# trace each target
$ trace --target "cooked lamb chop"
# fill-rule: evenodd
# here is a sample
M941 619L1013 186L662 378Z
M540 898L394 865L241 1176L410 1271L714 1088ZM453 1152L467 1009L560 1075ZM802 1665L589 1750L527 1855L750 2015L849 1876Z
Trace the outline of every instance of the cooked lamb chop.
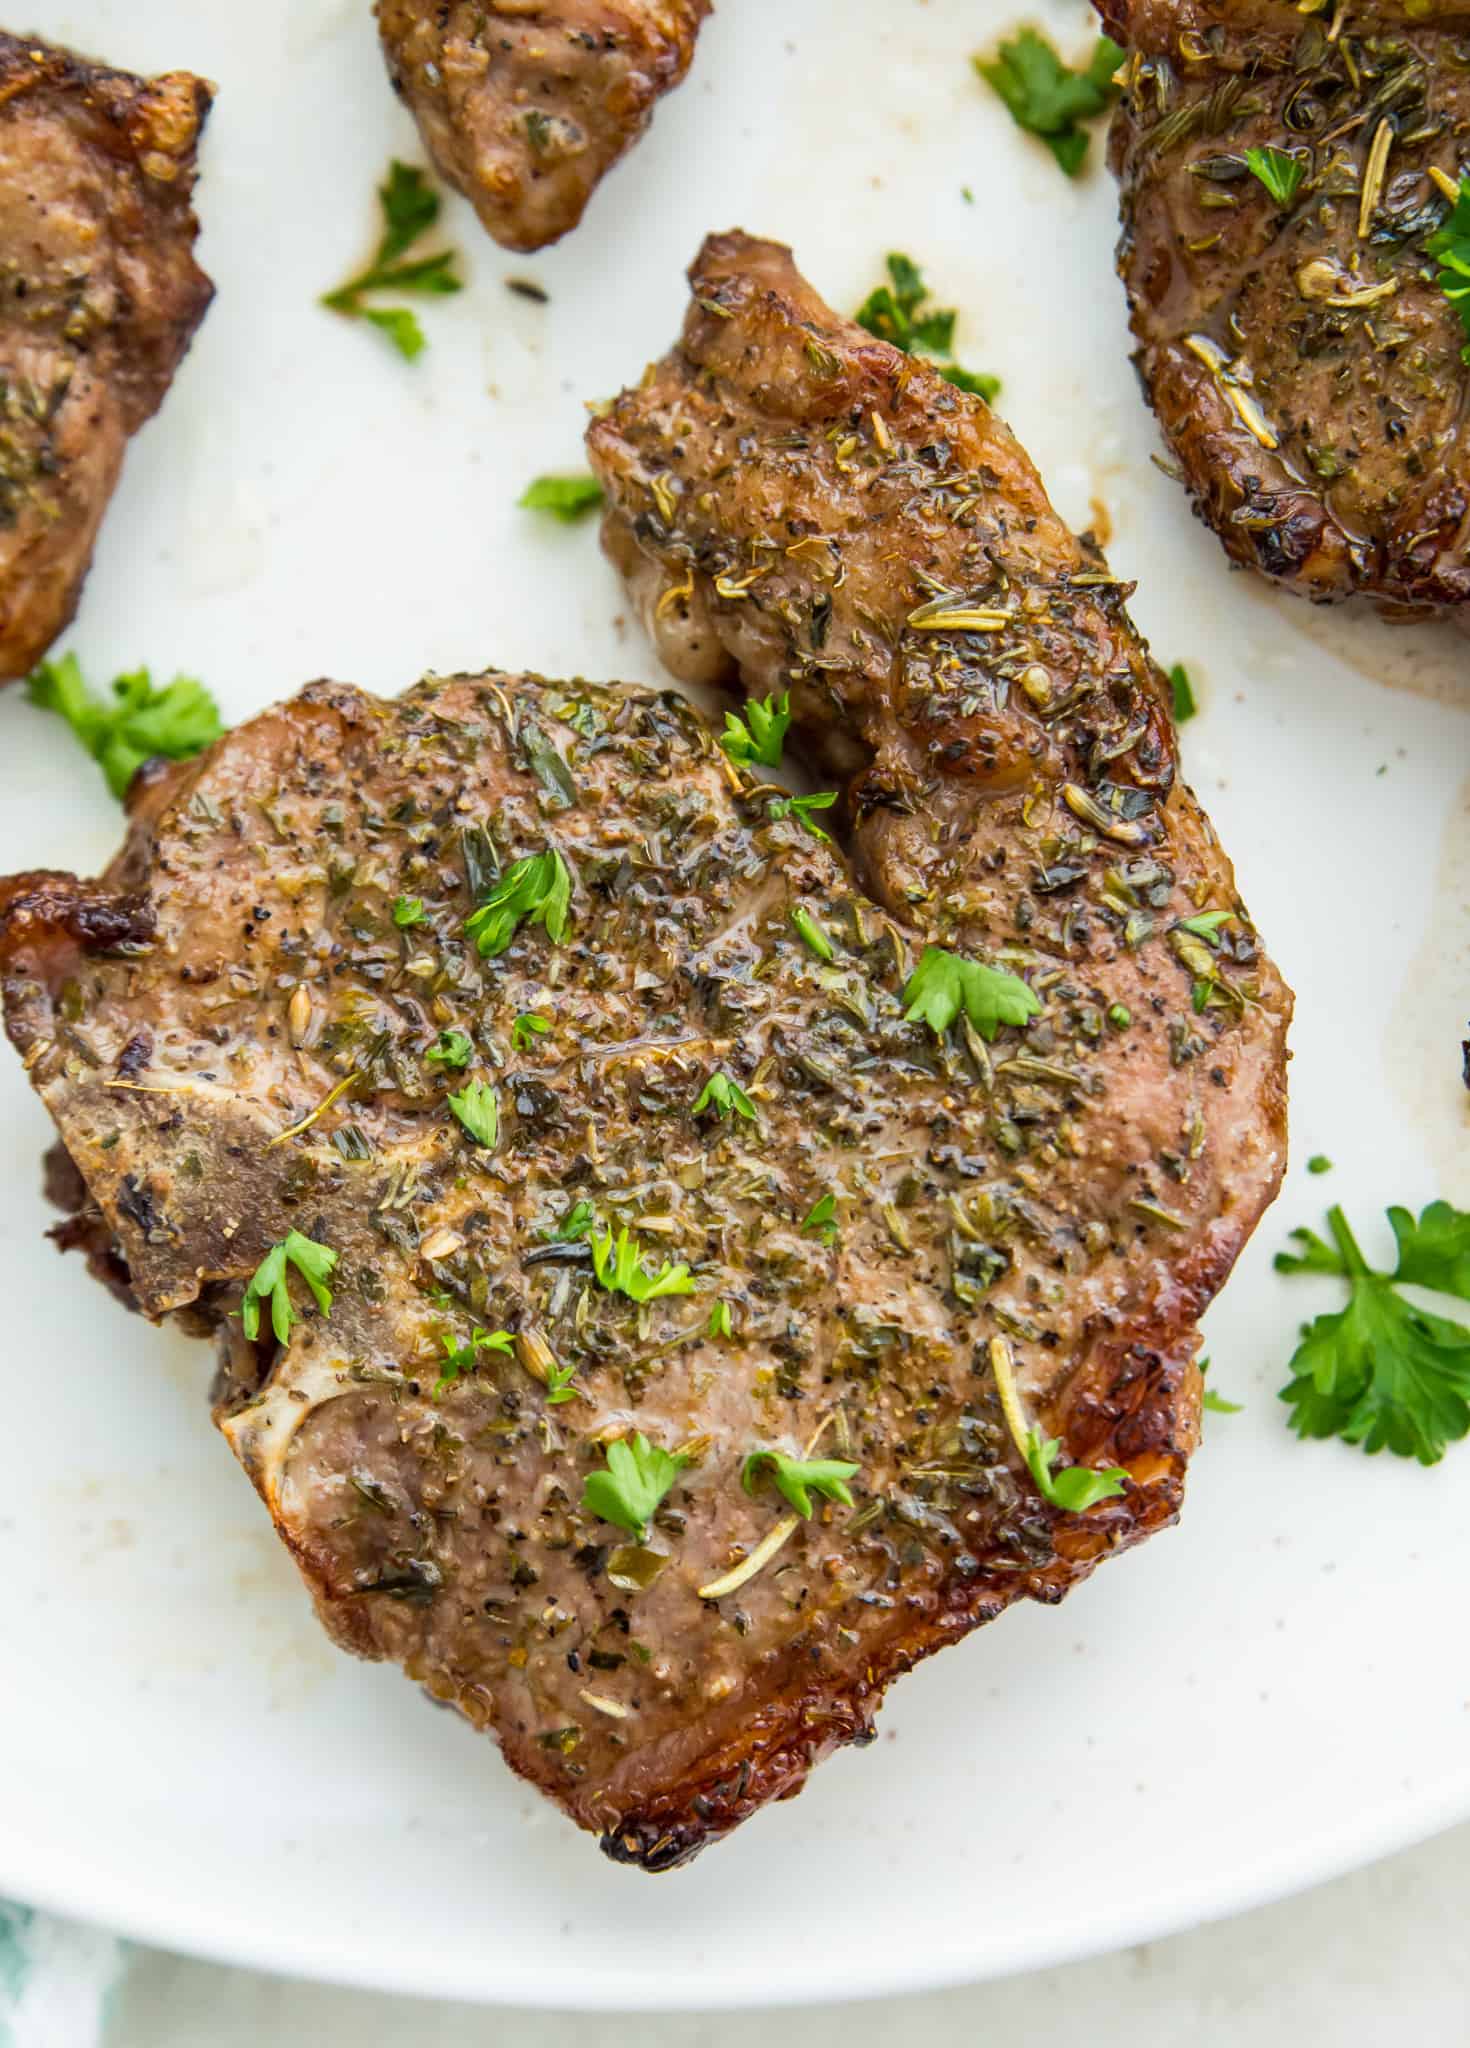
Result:
M1470 600L1470 457L1467 453L1465 334L1425 245L1447 216L1465 153L1470 97L1465 81L1463 9L1375 3L1306 11L1291 0L1099 0L1109 31L1129 49L1110 151L1123 188L1120 267L1128 289L1140 376L1197 506L1234 560L1316 600L1366 593L1395 616L1420 616ZM1250 149L1282 151L1290 163L1261 160L1265 181L1247 165Z
M192 257L197 225L190 203L198 139L213 96L209 85L183 72L145 80L0 31L0 274L6 310L0 320L0 682L25 675L72 619L129 438L156 412L213 294Z
M375 0L381 36L395 88L412 110L439 173L470 199L488 232L507 249L530 251L554 241L575 227L599 181L646 130L658 99L684 80L709 0L441 0Z

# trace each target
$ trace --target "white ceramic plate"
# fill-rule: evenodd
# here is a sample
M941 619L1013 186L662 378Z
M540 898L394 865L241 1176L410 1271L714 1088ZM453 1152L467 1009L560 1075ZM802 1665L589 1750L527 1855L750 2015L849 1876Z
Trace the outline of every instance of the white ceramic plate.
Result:
M1291 1438L1275 1396L1297 1325L1331 1290L1272 1275L1271 1251L1338 1197L1380 1248L1384 1202L1470 1197L1459 1043L1470 982L1470 699L1462 639L1319 616L1235 576L1150 457L1156 438L1133 383L1113 258L1114 192L1100 164L1072 186L970 73L971 50L1013 17L956 0L729 0L703 37L695 72L568 244L534 260L499 253L457 201L445 210L473 288L425 313L432 346L416 367L315 307L371 238L374 184L390 154L420 155L383 79L365 0L30 0L35 28L140 69L187 65L221 83L198 198L219 299L161 417L136 444L71 638L98 678L142 661L203 674L235 718L326 672L391 694L425 670L488 665L657 679L589 529L566 531L513 506L530 475L580 465L581 401L614 390L670 341L684 300L681 272L704 230L738 224L787 239L834 303L855 306L892 248L911 252L960 315L961 357L1005 377L1002 405L1073 523L1111 522L1114 566L1140 581L1134 612L1165 660L1187 659L1204 693L1184 754L1280 963L1297 988L1293 1166L1285 1193L1208 1323L1215 1382L1246 1410L1210 1418L1182 1527L1103 1571L1059 1612L1015 1612L897 1686L876 1747L829 1763L798 1802L768 1812L687 1871L654 1881L618 1868L507 1775L494 1749L387 1670L354 1665L327 1646L290 1564L206 1413L207 1351L128 1317L45 1245L37 1163L49 1129L7 1052L0 1059L8 1170L0 1198L5 1397L0 1424L0 1889L179 1948L402 1990L557 2006L709 2005L854 1996L1020 1969L1239 1909L1470 1814L1470 1632L1464 1627L1470 1446L1430 1471ZM97 865L115 846L118 812L67 737L12 690L0 702L0 867ZM1051 0L1047 26L1075 51L1089 33L1077 0ZM544 310L503 288L513 274L545 285ZM1330 1180L1304 1174L1315 1151L1338 1162Z

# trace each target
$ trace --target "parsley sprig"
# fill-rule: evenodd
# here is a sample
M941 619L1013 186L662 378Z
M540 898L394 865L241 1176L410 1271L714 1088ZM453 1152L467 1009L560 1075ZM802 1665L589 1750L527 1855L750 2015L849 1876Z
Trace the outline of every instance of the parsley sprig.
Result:
M1306 165L1303 159L1273 146L1252 146L1245 151L1245 159L1249 170L1277 203L1284 207L1290 204L1305 175Z
M695 1283L685 1262L666 1262L651 1274L642 1265L642 1247L631 1237L625 1224L615 1236L610 1229L591 1239L594 1270L598 1282L607 1292L621 1292L636 1302L643 1303L668 1296L692 1294L695 1290Z
M1438 285L1459 317L1466 334L1470 337L1470 174L1462 174L1455 202L1444 224L1425 244L1428 253L1439 261ZM1470 365L1470 339L1461 350L1463 361Z
M940 376L960 390L976 394L990 403L999 394L1000 380L992 375L967 371L954 360L953 337L957 316L954 309L929 308L921 311L929 293L919 269L908 256L894 252L885 259L890 283L873 289L857 312L856 321L868 332L909 354L919 353L934 360Z
M813 812L829 809L836 804L838 797L835 790L788 797L775 797L768 800L769 815L776 820L791 817L812 836L821 841L831 843L831 835L816 822Z
M329 1317L333 1299L328 1283L338 1263L339 1253L293 1229L269 1250L246 1285L241 1306L242 1328L247 1341L255 1342L259 1333L262 1301L269 1300L272 1330L279 1344L287 1344L292 1327L300 1318L291 1305L288 1269L293 1268L306 1283L322 1316Z
M466 1133L480 1145L489 1150L496 1145L499 1132L499 1105L497 1092L491 1083L471 1079L460 1092L450 1094L447 1099L450 1108Z
M219 737L224 729L214 700L198 679L179 677L165 687L155 688L147 668L114 679L111 702L91 692L76 656L70 653L58 661L40 663L27 680L28 701L65 719L86 751L99 763L112 795L121 800L140 765L157 755L176 760L192 757Z
M406 308L384 308L364 303L369 296L386 291L434 296L453 294L462 290L462 280L454 273L455 251L445 250L403 261L411 247L437 224L442 202L421 170L394 160L378 195L384 226L374 258L361 272L321 299L324 306L344 316L364 319L381 332L407 361L416 360L427 344L416 314Z
M457 1344L447 1335L441 1335L441 1344L445 1354L440 1375L433 1390L433 1398L437 1401L446 1389L463 1376L474 1373L478 1365L478 1356L482 1349L506 1355L513 1353L514 1337L505 1330L491 1332L477 1326L466 1343Z
M605 1469L589 1474L584 1483L582 1503L584 1510L646 1541L652 1517L688 1461L684 1454L667 1452L651 1444L640 1431L631 1438L618 1439L605 1447Z
M435 1042L424 1054L425 1064L436 1064L459 1071L468 1065L474 1053L472 1041L464 1031L459 1029L440 1030Z
M1061 60L1046 38L1030 29L1022 29L1013 40L1001 43L994 58L975 57L975 70L999 94L1018 126L1038 136L1050 149L1061 169L1070 177L1078 174L1086 157L1090 137L1084 123L1103 113L1117 92L1112 79L1126 53L1106 36L1100 38L1084 70L1072 71Z
M519 859L502 875L465 923L466 934L475 940L480 956L493 959L507 951L521 923L541 924L554 944L564 941L568 925L572 877L560 852L550 847L540 854Z
M717 1070L709 1076L699 1096L692 1106L691 1114L696 1117L712 1107L720 1121L727 1121L733 1114L751 1121L757 1120L758 1113L750 1098L740 1085L722 1070Z
M963 1011L971 1024L988 1043L994 1040L1001 1025L1023 1025L1043 1007L1029 986L1019 977L943 948L928 946L903 991L906 1021L926 1021L937 1036L942 1037Z
M1439 1462L1448 1444L1470 1434L1470 1327L1412 1305L1397 1290L1407 1283L1470 1301L1470 1216L1439 1200L1427 1206L1417 1220L1402 1206L1387 1211L1398 1249L1394 1270L1388 1274L1369 1266L1339 1205L1328 1210L1329 1241L1304 1228L1291 1233L1300 1249L1275 1257L1278 1272L1332 1275L1348 1283L1348 1305L1306 1324L1291 1363L1292 1377L1280 1396L1292 1409L1291 1422L1299 1437L1339 1437L1371 1454L1384 1449L1427 1465Z
M1061 1448L1060 1440L1048 1438L1034 1424L1028 1431L1022 1448L1026 1462L1039 1491L1050 1504L1068 1513L1080 1513L1100 1501L1122 1495L1129 1473L1120 1467L1100 1469L1082 1465L1069 1466L1058 1472L1054 1470L1055 1459Z
M800 1460L770 1448L761 1448L749 1454L742 1463L741 1482L745 1492L753 1497L763 1476L769 1475L779 1492L803 1519L809 1519L813 1512L812 1493L851 1508L853 1499L847 1483L860 1469L859 1463L843 1460Z
M718 743L731 759L742 764L756 763L773 768L781 764L785 736L791 723L790 696L788 691L779 701L773 693L764 699L750 699L743 718L730 710L725 713L725 730Z

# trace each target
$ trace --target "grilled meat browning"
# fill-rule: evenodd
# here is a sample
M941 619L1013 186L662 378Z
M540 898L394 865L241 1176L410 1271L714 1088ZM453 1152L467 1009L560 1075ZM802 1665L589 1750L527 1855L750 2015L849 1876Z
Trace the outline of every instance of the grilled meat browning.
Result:
M99 526L120 472L127 441L159 406L213 292L191 255L197 227L190 203L199 134L210 104L211 88L184 72L148 81L100 66L37 41L0 32L0 277L5 311L0 321L0 681L25 675L74 615Z
M575 228L598 182L645 131L658 99L683 81L711 0L412 0L375 0L380 31L394 86L413 112L433 161L442 175L469 198L489 233L506 248L534 251Z
M1128 289L1140 376L1201 514L1234 560L1316 600L1366 593L1391 613L1412 616L1463 605L1470 596L1470 454L1467 450L1465 334L1425 245L1444 220L1470 144L1465 10L1441 5L1355 4L1307 13L1289 0L1100 0L1108 30L1129 49L1110 151L1122 188L1121 271ZM1246 164L1251 147L1289 153L1289 196L1274 196Z

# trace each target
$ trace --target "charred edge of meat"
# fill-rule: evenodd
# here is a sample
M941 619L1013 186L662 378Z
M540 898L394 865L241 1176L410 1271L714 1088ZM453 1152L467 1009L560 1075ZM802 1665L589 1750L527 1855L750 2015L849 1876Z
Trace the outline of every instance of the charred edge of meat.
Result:
M0 963L4 963L26 945L62 939L72 941L88 954L118 954L142 949L152 942L155 927L152 909L142 898L104 896L95 884L59 871L37 870L0 880Z

